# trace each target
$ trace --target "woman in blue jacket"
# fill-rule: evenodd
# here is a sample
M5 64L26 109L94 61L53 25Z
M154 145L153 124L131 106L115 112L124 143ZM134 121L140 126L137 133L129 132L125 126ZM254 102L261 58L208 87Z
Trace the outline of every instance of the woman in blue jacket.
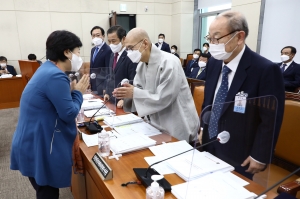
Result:
M73 33L66 31L54 31L48 38L46 42L46 56L48 60L37 70L26 86L22 94L20 105L20 113L17 127L13 137L11 152L11 163L10 168L13 170L19 170L23 175L28 177L36 192L37 199L55 199L59 198L59 188L65 187L69 187L71 182L72 160L72 146L77 133L75 123L75 119L80 109L83 99L82 95L87 89L89 82L89 77L85 74L77 84L74 80L71 85L65 71L78 71L82 64L82 60L79 55L82 44L79 38Z

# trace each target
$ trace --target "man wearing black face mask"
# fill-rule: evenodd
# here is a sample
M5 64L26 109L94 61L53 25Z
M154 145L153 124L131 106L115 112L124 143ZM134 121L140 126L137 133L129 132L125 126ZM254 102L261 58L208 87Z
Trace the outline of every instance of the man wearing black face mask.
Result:
M270 161L271 152L276 144L283 116L285 95L282 75L278 66L270 61L250 50L244 43L249 31L247 22L245 18L241 13L233 11L229 11L219 14L209 27L209 35L205 36L210 45L210 52L212 56L209 61L206 67L206 77L203 108L213 105L211 109L211 114L209 124L204 124L203 139L204 144L216 138L216 135L224 130L230 132L230 142L222 145L216 142L205 149L232 165L236 171L251 179L255 173L262 171ZM260 111L255 111L259 108L254 109L253 112L249 112L250 108L246 109L245 114L237 113L233 112L233 103L226 105L222 105L226 102L231 102L235 100L236 95L242 92L247 94L248 99L257 97L268 96L275 96L277 100L277 112L274 114L264 114ZM233 118L238 119L243 118L243 123L229 122ZM276 116L276 124L270 129L268 125L270 120L274 121ZM251 121L251 125L241 126L248 121ZM273 135L274 131L274 141L272 146ZM226 124L222 123L226 120Z
M281 51L281 58L282 62L277 65L279 65L283 75L285 88L285 91L292 92L294 92L296 88L300 87L300 65L294 62L293 60L296 53L296 48L295 48L291 46L285 46Z

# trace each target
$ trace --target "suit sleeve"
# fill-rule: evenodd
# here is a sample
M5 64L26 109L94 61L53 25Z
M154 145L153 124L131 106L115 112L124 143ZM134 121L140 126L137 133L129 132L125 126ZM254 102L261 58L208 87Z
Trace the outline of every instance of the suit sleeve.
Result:
M105 67L109 67L110 59L112 51L109 49L109 50L106 54L104 60L105 58Z
M14 76L18 75L17 74L15 69L12 65L11 71L12 69L11 74Z
M55 74L55 75L52 80L47 83L47 92L46 94L48 98L51 102L55 108L58 114L59 118L67 123L73 121L77 116L81 107L83 100L82 94L79 91L75 90L71 92L70 89L70 84L68 79L63 75L65 74Z
M128 66L128 78L129 80L133 80L136 74L137 63L134 63L130 62L130 64Z
M257 129L253 144L252 149L250 156L262 163L269 163L271 156L276 144L280 129L283 117L284 110L285 94L284 90L283 77L279 67L274 64L262 71L262 75L260 81L261 82L258 91L258 96L272 96L276 97L276 101L273 97L270 97L271 101L275 102L274 108L273 110L264 108L266 105L260 106L259 115L261 122Z
M166 52L172 53L171 52L169 44L166 44Z
M295 67L294 79L293 81L285 80L284 81L285 87L293 87L295 88L300 87L300 65L296 64L295 64L294 68Z

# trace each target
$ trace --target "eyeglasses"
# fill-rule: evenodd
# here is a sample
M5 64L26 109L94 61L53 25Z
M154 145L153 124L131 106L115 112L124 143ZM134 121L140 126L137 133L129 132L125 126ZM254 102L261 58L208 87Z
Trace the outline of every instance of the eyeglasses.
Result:
M126 47L126 51L132 51L135 46L144 40L143 38L142 40L135 44L136 45Z
M241 31L239 30L235 30L219 38L210 38L209 35L205 36L204 39L206 39L207 42L210 43L218 45L219 44L219 40L227 36L232 34L233 33L237 31Z

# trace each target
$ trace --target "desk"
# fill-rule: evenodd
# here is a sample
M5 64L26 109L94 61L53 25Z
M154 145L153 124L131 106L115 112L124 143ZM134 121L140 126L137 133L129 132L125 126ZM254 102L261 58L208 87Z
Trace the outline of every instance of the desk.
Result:
M150 150L146 149L134 152L123 154L119 161L112 159L106 161L113 171L113 180L102 181L100 177L90 161L99 148L96 146L88 148L82 140L80 143L80 149L85 169L85 176L81 176L74 174L72 176L72 185L71 187L74 199L125 199L138 199L146 197L145 188L141 185L129 185L125 188L120 185L129 181L136 181L136 177L133 171L133 168L145 168L149 167L143 157L153 156ZM252 181L246 179L242 176L234 172L238 176L248 181L250 184L246 186L248 190L258 194L265 190L263 187ZM175 174L164 175L171 185L179 184L185 182ZM151 137L160 143L166 139L169 141L170 137L163 134ZM174 199L176 198L170 191L165 194L165 199ZM272 193L268 193L268 199L273 198L278 194ZM117 109L116 114L124 114L121 109ZM171 141L177 141L173 137ZM84 127L80 130L84 131Z
M0 109L11 108L18 107L19 105L22 92L23 92L24 86L23 82L22 77L13 77L11 78L0 78Z

